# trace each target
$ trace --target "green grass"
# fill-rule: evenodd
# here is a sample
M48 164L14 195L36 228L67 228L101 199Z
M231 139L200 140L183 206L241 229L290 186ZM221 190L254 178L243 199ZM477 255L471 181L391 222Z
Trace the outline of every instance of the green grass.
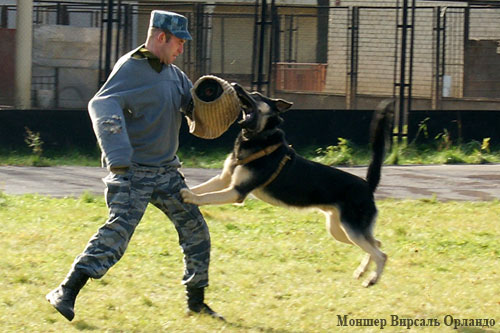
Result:
M398 146L394 145L388 155L384 164L397 165L419 165L442 164L471 164L500 163L500 146L483 146L480 142L472 141L464 144L450 145L444 146L438 142L435 144L420 145L414 144L405 144ZM371 155L369 147L365 146L362 147L354 145L348 141L340 141L338 145L315 149L309 148L297 150L304 156L315 161L330 165L366 165L370 163Z
M49 166L68 165L91 166L100 166L100 153L97 148L93 150L71 149L49 149L45 151L40 155L35 155L28 148L8 149L2 148L4 149L0 149L0 165L33 166Z
M463 144L454 145L450 144L443 145L439 140L436 144L428 145L420 145L412 144L395 147L389 152L385 163L397 165L440 164L450 164L465 163L469 164L500 163L500 146L483 146L480 142L474 141ZM0 149L0 165L16 165L43 166L66 165L100 166L100 153L98 149L91 150L67 149L60 150L50 149L44 150L41 155L35 155L27 147L15 150ZM366 165L370 162L371 154L368 146L357 146L341 138L337 145L322 147L297 147L297 152L307 158L324 164L349 166L356 165ZM179 150L178 154L185 167L214 168L222 168L225 157L232 151L229 145L226 149L219 148L207 150L191 147L184 147Z
M384 318L390 323L391 315L413 319L438 319L441 327L418 328L419 332L454 331L444 325L443 319L447 314L460 319L493 318L497 324L492 328L470 328L459 330L463 332L500 331L500 202L438 202L434 200L414 201L383 200L379 202L380 213L376 233L389 257L385 272L379 284L367 289L350 277L363 254L355 247L335 242L325 231L323 216L319 213L282 209L249 199L244 206L229 205L201 207L212 234L211 286L207 290L208 303L227 318L227 323L201 317L187 317L184 313L184 292L180 282L183 272L182 257L173 225L156 209L150 207L135 234L124 257L103 279L91 281L82 291L77 301L77 315L73 322L68 322L45 301L44 295L58 284L67 272L74 258L83 248L90 237L104 221L107 211L102 198L86 194L79 198L57 199L35 195L11 196L0 193L0 254L0 326L2 332L291 332L381 331L377 328L338 327L338 315L350 318ZM408 331L403 327L386 327L384 331L393 332Z
M182 148L178 151L178 155L180 159L185 167L208 168L222 168L224 161L229 153L231 152L231 145L227 149L215 148L217 149L203 150L197 149L193 147L186 147Z

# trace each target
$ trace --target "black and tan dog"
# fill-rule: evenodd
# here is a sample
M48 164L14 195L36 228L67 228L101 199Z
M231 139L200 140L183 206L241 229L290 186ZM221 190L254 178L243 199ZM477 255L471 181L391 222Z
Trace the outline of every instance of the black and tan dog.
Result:
M380 180L382 163L392 122L393 101L384 101L379 105L372 121L371 135L373 155L369 168L366 181L358 177L335 168L307 160L296 153L285 141L284 132L277 127L282 121L280 114L290 108L292 103L279 99L272 99L255 92L249 93L237 84L233 85L242 103L243 118L239 123L242 129L235 142L234 149L226 160L221 174L189 190L184 188L181 193L184 201L198 205L207 205L231 203L240 203L251 193L256 197L273 205L303 208L317 208L326 215L327 229L335 239L350 244L355 244L368 253L353 275L358 278L365 273L370 262L375 261L376 269L362 285L367 286L374 285L381 276L387 257L379 248L381 243L373 237L373 229L377 213L374 197L374 192Z

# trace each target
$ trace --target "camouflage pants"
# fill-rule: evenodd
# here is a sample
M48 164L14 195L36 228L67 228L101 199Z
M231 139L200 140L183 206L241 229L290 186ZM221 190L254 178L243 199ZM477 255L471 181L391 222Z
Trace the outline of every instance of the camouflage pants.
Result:
M101 278L123 255L134 232L150 202L164 212L174 224L179 236L179 243L183 251L185 271L182 283L190 287L204 287L208 285L208 272L210 256L210 237L208 227L197 206L184 203L180 196L179 190L186 186L183 176L176 168L133 167L126 175L118 175L111 173L103 180L106 185L105 196L107 205L109 209L109 219L89 241L84 251L75 260L73 268L84 272L92 278Z

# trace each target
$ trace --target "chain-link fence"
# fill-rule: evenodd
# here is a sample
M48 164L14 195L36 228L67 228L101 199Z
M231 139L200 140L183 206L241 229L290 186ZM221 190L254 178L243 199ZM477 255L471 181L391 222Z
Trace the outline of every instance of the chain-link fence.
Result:
M193 40L186 45L184 54L175 62L194 80L205 74L213 74L274 95L282 95L293 98L299 108L373 109L373 100L398 96L402 90L410 99L412 109L483 109L500 110L500 1L483 1L476 6L463 2L417 1L417 8L404 8L401 1L385 1L383 6L367 5L367 1L336 1L334 6L319 6L263 5L261 1L238 4L202 4L114 1L89 2L83 1L35 1L33 6L32 103L33 108L85 108L88 101L106 78L115 62L121 55L144 42L151 10L158 9L176 11L188 17ZM15 74L13 70L16 60L15 49L16 5L2 5L0 9L0 40L2 44L0 71L0 106L15 107Z

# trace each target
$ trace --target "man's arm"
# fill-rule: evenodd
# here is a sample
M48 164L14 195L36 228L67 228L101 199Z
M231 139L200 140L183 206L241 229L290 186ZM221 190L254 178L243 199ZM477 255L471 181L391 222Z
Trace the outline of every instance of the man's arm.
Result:
M129 139L124 118L122 102L120 97L103 93L95 96L89 103L88 108L94 131L105 159L106 166L112 171L116 171L130 167L132 154L133 150Z

